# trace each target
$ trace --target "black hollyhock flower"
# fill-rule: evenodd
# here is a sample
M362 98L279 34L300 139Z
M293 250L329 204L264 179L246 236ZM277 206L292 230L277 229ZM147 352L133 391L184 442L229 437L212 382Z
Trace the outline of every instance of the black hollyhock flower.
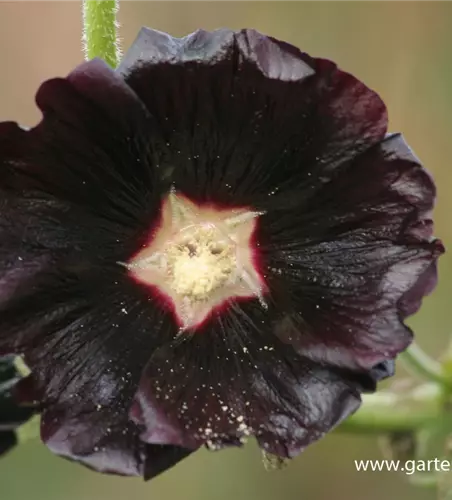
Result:
M34 411L31 406L25 407L18 404L14 396L14 389L16 384L22 379L14 363L14 356L5 356L0 358L0 456L11 450L17 443L17 437L16 432L17 428L28 420L32 415Z
M37 102L44 115L40 125L25 131L12 122L0 124L0 260L2 268L0 295L0 350L21 353L32 372L32 391L42 410L42 438L53 451L102 471L153 476L204 444L213 449L240 444L253 435L265 451L291 458L358 408L362 391L373 391L378 380L393 373L392 359L409 345L412 334L403 319L415 312L436 281L436 261L444 247L432 237L431 211L435 195L434 183L399 135L387 135L387 112L379 96L329 61L309 57L294 47L252 31L200 31L180 40L145 28L115 73L98 59L78 66L67 78L48 81L38 91Z

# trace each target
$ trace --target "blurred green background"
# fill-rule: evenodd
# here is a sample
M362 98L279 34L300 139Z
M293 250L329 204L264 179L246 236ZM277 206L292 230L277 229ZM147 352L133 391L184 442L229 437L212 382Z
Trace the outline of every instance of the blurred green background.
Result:
M200 27L207 29L251 27L294 44L313 55L330 58L378 91L388 105L391 131L403 131L413 149L435 176L439 192L436 214L436 232L448 246L452 246L452 174L449 166L452 156L452 3L377 2L144 2L123 1L120 12L121 34L125 50L131 43L141 25L147 25L180 37ZM410 486L405 477L389 472L355 472L353 460L377 458L381 456L376 438L334 434L314 445L282 471L265 472L258 451L252 444L244 450L230 450L220 453L201 451L147 485L137 479L123 479L101 476L53 456L38 441L26 443L0 462L1 500L139 500L143 499L168 500L318 500L330 497L351 500L409 499L428 500L435 498L433 492ZM13 119L30 126L40 117L34 104L34 94L41 81L54 76L63 76L82 60L81 45L81 4L75 1L27 2L0 2L0 120ZM441 280L437 289L411 323L418 335L418 343L431 354L438 355L444 350L452 331L450 324L452 260L447 254L440 263Z

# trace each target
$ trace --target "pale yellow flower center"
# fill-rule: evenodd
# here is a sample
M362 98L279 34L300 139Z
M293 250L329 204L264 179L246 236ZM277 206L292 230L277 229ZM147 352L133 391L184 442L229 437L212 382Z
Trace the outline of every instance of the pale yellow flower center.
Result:
M197 328L209 315L214 309L229 300L239 297L257 298L263 307L265 287L263 281L256 268L253 248L251 242L257 218L261 213L243 209L219 210L209 206L197 205L183 196L171 191L162 206L161 223L155 231L149 244L144 248L127 263L122 263L138 281L155 287L169 299L182 330Z

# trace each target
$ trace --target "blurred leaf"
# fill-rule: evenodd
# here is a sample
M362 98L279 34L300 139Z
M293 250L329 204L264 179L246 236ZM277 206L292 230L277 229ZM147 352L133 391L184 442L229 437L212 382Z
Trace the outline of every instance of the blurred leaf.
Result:
M34 408L20 406L15 402L13 394L13 388L17 382L22 378L16 365L14 356L0 357L0 456L12 449L18 442L16 430L19 426L28 421L34 412Z

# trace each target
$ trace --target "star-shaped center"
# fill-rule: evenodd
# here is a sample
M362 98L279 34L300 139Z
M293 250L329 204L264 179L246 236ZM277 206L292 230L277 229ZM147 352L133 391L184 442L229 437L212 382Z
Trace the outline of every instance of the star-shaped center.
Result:
M256 265L255 249L252 244L252 238L260 212L243 209L219 209L205 205L198 205L172 190L162 204L160 225L155 231L150 242L128 262L123 264L137 280L157 289L170 301L181 330L193 329L202 324L212 311L232 299L239 297L257 298L264 308L265 285Z

